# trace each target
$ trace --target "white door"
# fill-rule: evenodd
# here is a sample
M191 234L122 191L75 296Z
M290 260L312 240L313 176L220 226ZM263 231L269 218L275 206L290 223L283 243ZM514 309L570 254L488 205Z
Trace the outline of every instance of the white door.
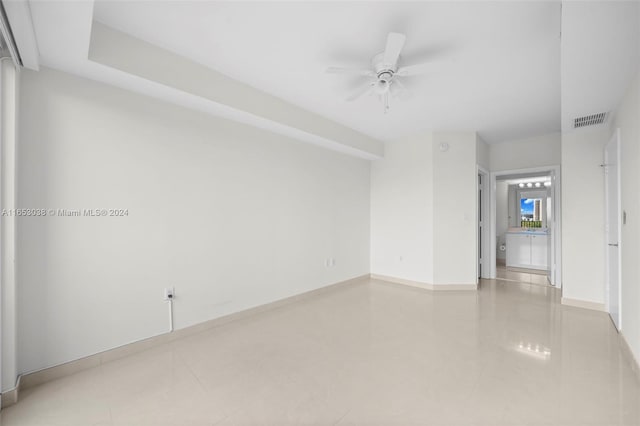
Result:
M557 226L556 219L556 195L557 181L555 171L550 172L551 185L549 188L549 195L547 199L547 226L548 230L547 243L547 263L549 271L548 274L548 278L551 285L556 286L556 279L557 275L555 249L556 245Z
M620 255L621 243L620 198L620 163L619 140L619 131L617 131L606 146L604 155L605 163L605 226L607 285L607 296L608 310L616 328L620 331L621 323L621 314L620 303L621 299L620 288Z

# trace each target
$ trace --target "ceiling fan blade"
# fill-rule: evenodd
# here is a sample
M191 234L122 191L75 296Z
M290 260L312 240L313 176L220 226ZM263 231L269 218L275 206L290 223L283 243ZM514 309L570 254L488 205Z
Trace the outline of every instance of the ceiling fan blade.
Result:
M392 82L392 87L395 86L398 90L403 91L407 90L405 85L398 79L393 79Z
M411 76L423 74L428 72L431 64L427 63L423 63L421 64L417 64L408 66L400 67L394 75L401 76Z
M330 67L325 70L326 73L335 74L349 74L353 75L372 76L376 75L372 70L358 69L345 68L337 67Z
M398 97L407 90L405 86L401 83L399 79L395 78L391 83L390 88L391 94L392 92L393 97Z
M405 43L406 37L404 34L391 32L388 36L383 58L384 63L391 66L395 66L397 62Z
M391 83L390 90L393 97L403 100L410 98L410 93L406 86L397 78L394 78Z
M353 101L363 96L372 92L374 88L375 84L375 82L369 82L361 87L345 100L349 101Z

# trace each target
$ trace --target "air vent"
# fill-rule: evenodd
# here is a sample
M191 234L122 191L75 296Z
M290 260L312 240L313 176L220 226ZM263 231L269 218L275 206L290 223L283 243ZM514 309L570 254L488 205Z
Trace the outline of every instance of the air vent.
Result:
M579 128L588 126L597 125L601 124L605 122L607 117L607 112L602 112L600 113L594 114L582 117L576 118L574 120L574 128Z

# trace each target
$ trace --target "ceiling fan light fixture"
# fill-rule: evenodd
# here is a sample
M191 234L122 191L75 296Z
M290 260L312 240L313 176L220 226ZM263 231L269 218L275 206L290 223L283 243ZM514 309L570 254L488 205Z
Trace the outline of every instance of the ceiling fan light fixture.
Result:
M399 62L406 39L404 34L392 32L388 34L384 51L374 56L371 62L371 69L354 69L338 67L330 67L326 69L326 73L337 74L344 74L359 75L365 77L372 77L367 84L363 85L360 89L346 100L353 101L367 94L377 94L384 105L385 114L389 109L389 98L398 94L407 91L400 81L401 78L424 73L426 69L425 64L419 64L407 66L400 66Z
M379 79L375 84L374 88L375 88L376 93L381 95L389 91L389 81L383 79Z

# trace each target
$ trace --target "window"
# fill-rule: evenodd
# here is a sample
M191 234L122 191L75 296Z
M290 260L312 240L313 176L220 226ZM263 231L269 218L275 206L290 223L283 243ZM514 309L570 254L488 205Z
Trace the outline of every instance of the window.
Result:
M542 199L538 198L521 198L520 202L521 214L521 227L532 228L541 228L543 220L542 215Z

